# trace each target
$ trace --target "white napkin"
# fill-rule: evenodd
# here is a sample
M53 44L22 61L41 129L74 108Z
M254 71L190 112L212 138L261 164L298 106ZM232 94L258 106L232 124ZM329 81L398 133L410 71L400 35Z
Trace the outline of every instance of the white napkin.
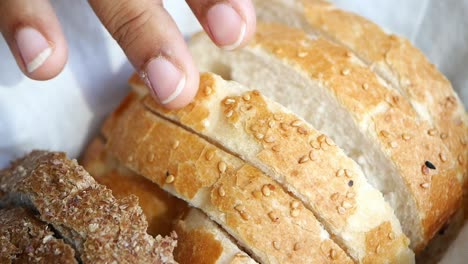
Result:
M6 166L11 159L18 157L33 149L45 149L66 151L72 157L77 157L88 141L96 132L103 119L118 103L127 92L126 80L132 74L132 69L126 60L122 51L101 25L85 1L63 0L51 0L61 21L69 46L69 61L63 72L56 78L47 82L32 81L21 74L4 41L0 41L0 168ZM407 37L427 54L431 61L441 69L452 82L465 104L468 105L468 75L466 71L468 64L468 19L468 0L448 0L444 1L428 0L417 1L397 0L335 0L339 6L360 13L381 25L388 30ZM185 36L189 36L201 28L184 1L165 1L165 6L171 13ZM468 227L467 226L447 253L443 263L466 263L468 259Z

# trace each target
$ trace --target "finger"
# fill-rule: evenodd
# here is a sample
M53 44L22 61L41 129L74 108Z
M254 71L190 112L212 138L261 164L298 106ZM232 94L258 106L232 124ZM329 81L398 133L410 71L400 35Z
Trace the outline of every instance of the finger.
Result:
M215 44L226 50L232 50L245 45L252 37L255 31L256 19L254 8L250 0L185 0L187 2L205 30Z
M161 1L149 0L89 0L89 2L105 26L122 48L133 65L140 73L152 92L153 96L161 103L168 108L179 108L191 102L198 88L199 75L183 38L175 23L164 8Z
M48 0L2 0L0 3L0 30L16 60L19 67L25 75L33 79L40 80L45 80L53 78L62 71L67 59L67 49L65 40L60 25L52 7Z

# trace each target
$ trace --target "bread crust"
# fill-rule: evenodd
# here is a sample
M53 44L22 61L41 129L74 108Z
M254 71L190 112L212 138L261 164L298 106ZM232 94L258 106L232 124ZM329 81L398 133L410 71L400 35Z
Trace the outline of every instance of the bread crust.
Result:
M164 238L160 237L154 238L146 233L147 224L136 197L132 196L120 200L113 197L110 190L96 183L92 177L74 160L67 159L64 153L56 152L34 151L28 155L14 162L12 166L0 172L0 189L7 193L0 202L7 202L31 207L38 212L42 221L49 223L64 237L67 242L73 245L82 263L103 263L115 261L122 263L135 263L141 261L147 263L175 263L172 258L172 251L176 244L175 236Z
M320 37L309 37L301 30L278 24L258 22L256 36L251 45L242 51L257 56L268 56L279 64L285 64L307 78L322 85L352 117L354 122L363 135L379 147L385 157L399 174L408 191L414 199L412 202L418 210L414 214L420 224L405 229L418 235L411 236L413 249L420 251L449 217L460 208L462 181L458 172L457 159L447 148L441 139L432 135L432 125L420 119L410 102L397 91L387 85L347 49ZM225 53L217 56L222 58L222 63L229 65L230 61L235 60L235 55ZM200 40L202 35L194 36L193 43L198 46L209 42ZM427 160L438 169L429 170L424 167ZM306 94L314 90L306 90Z
M78 263L74 256L75 252L71 246L67 244L61 239L57 239L46 223L40 221L29 211L23 208L17 207L16 208L0 209L0 263Z
M114 115L114 125L110 130L107 147L115 157L132 169L156 183L171 193L187 201L192 205L201 209L219 224L258 260L263 263L303 263L307 262L328 263L348 263L352 262L343 250L331 240L310 211L298 204L299 215L295 218L290 218L291 209L290 204L296 201L277 184L257 169L245 163L195 135L155 115L146 109L137 99L134 105L130 106L118 116ZM262 195L262 188L270 189L269 197Z

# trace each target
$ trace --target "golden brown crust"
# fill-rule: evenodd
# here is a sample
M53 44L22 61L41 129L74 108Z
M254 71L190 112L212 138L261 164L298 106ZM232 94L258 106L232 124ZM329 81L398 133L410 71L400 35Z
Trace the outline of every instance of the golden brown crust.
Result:
M424 118L429 120L435 128L432 136L440 137L458 162L458 169L457 173L465 178L465 191L467 191L468 163L468 117L461 102L446 77L431 64L421 51L415 47L407 40L401 37L385 33L379 26L358 15L341 10L324 1L318 0L303 1L305 17L312 27L319 30L336 41L348 47L371 66L374 70L395 87L413 104L423 108ZM428 226L428 236L430 237L433 230Z
M297 117L272 104L257 92L244 92L238 87L227 87L220 78L209 74L203 74L200 83L199 92L195 100L189 107L174 111L167 111L155 103L148 97L144 99L145 105L154 111L214 140L252 162L252 156L249 152L253 152L258 161L280 175L275 178L284 184L310 206L325 226L329 228L339 242L344 244L350 254L357 259L364 259L367 254L364 242L365 231L355 232L347 229L351 221L359 221L354 215L361 215L370 208L365 205L356 203L356 197L367 197L379 205L372 221L362 225L368 227L368 231L385 221L392 221L395 226L395 237L404 237L392 212L379 192L370 187L356 164L350 159L327 137L319 133ZM407 249L408 239L402 239L391 245L398 251ZM237 147L242 143L248 145L248 150ZM199 115L199 113L210 112L211 116ZM344 241L340 236L346 236L348 240ZM230 139L235 146L229 144ZM259 162L254 161L255 166Z
M461 195L461 177L458 177L457 157L450 152L440 138L433 135L432 126L427 122L421 121L413 107L398 91L389 87L345 48L319 37L315 39L310 38L301 30L277 24L267 24L258 22L256 38L247 49L251 53L258 57L265 56L276 57L279 63L286 63L328 89L330 93L350 114L364 135L380 146L385 156L389 157L389 161L397 169L408 189L409 193L413 194L418 213L415 217L419 217L419 229L413 232L420 234L414 240L412 245L420 250L449 217L460 207ZM426 172L423 166L428 161L433 163L437 169ZM391 139L382 138L381 134L391 134Z
M176 244L175 239L158 237L154 239L146 233L147 224L144 216L134 196L119 200L113 197L110 190L96 183L92 177L80 166L74 161L68 160L64 153L34 151L14 163L10 168L0 171L0 188L8 194L2 199L19 204L29 205L38 211L42 220L51 224L69 242L73 244L82 262L87 263L99 263L117 261L134 263L140 261L151 263L174 263L172 259L172 251Z
M165 189L199 207L220 224L243 245L247 245L258 259L266 263L300 263L309 262L326 263L330 262L347 263L352 262L341 249L331 240L325 236L326 232L322 228L311 212L298 203L299 215L295 218L290 218L291 204L295 200L277 184L257 169L228 154L195 135L158 117L146 110L138 100L118 118L110 131L107 148L122 162L142 175L157 183ZM268 196L262 195L262 188L267 188L271 191Z
M148 233L153 236L160 235L169 235L172 231L173 221L177 219L179 215L187 210L187 204L183 201L169 194L158 186L145 178L136 174L118 163L105 149L105 141L101 138L95 138L86 150L83 159L83 167L100 183L111 189L114 196L119 199L132 195L138 196L138 201L148 222Z
M60 239L55 238L53 233L46 224L40 221L30 212L22 208L13 208L9 209L0 209L0 263L78 263L74 256L75 252L72 247Z

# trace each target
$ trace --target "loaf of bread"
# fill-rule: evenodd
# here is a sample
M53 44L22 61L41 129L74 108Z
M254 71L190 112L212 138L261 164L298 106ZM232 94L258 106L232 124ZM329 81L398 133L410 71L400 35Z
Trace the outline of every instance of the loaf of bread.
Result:
M394 210L402 225L404 232L411 240L411 247L417 251L421 250L450 217L460 208L462 197L462 183L460 161L439 136L434 136L433 124L421 118L406 96L387 84L347 48L333 43L322 37L308 35L301 30L278 24L260 23L255 39L248 47L237 52L229 53L217 49L209 42L207 37L200 34L192 39L191 49L201 69L218 72L224 76L260 90L264 94L282 104L331 137L351 157L358 162L370 183L381 191Z
M83 263L174 263L172 252L176 245L175 234L171 237L153 237L146 233L147 223L141 209L138 205L136 197L132 196L121 199L117 199L112 195L110 190L99 184L74 160L70 160L62 153L38 151L33 151L28 155L14 162L10 167L0 171L0 189L4 193L0 201L0 207L13 206L23 206L28 207L39 213L40 220L54 227L57 236L63 237L64 241L73 247L79 260ZM13 230L7 230L10 236L14 235Z

